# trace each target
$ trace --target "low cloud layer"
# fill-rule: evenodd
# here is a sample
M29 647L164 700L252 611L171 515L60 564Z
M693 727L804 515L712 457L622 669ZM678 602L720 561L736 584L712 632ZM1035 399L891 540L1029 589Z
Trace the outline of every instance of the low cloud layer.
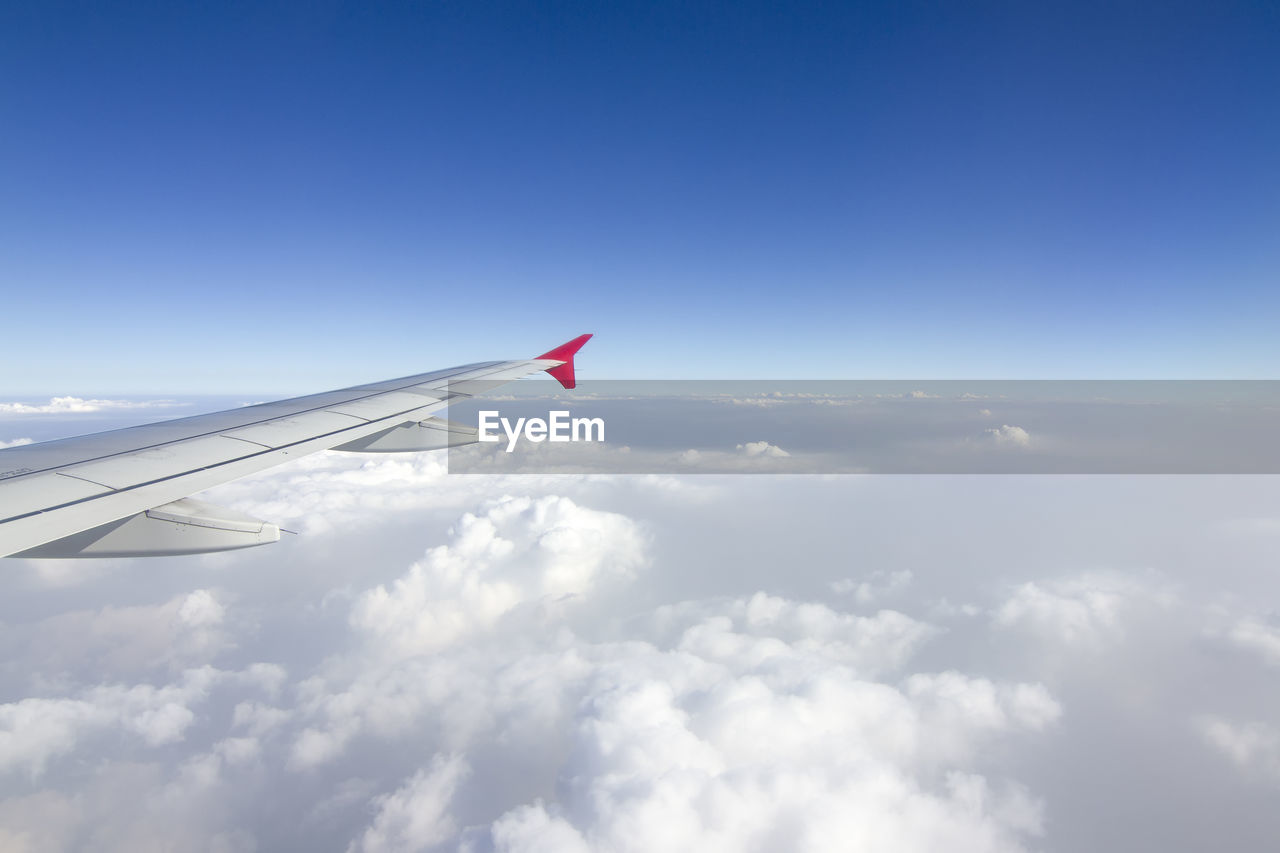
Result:
M1280 782L1280 740L1271 711L1280 699L1273 562L1278 527L1238 521L1280 517L1280 499L1259 479L1046 478L461 477L448 475L438 454L368 459L331 452L205 495L301 532L270 548L200 558L86 563L7 561L9 592L0 612L0 850L216 850L481 851L827 850L853 846L906 851L1130 850L1157 836L1162 849L1262 849L1280 828L1272 810L1227 807L1271 801Z
M984 433L991 438L994 442L1000 445L1019 447L1028 447L1032 443L1030 433L1021 427L1006 424L996 428L987 428Z
M147 400L143 401L119 399L88 399L72 396L51 397L48 403L8 402L0 402L0 416L35 415L60 415L102 412L116 410L147 409L167 408L178 405L174 400Z

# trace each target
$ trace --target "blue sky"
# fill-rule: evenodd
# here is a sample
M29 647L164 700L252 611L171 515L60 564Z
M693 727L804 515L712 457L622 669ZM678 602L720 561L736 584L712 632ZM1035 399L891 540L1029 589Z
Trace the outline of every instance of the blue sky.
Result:
M580 376L612 378L1275 377L1280 371L1280 156L1280 10L1265 3L1069 4L223 3L5 4L0 11L0 264L6 317L0 390L8 394L304 392L479 359L532 356L585 330L598 334L583 355Z

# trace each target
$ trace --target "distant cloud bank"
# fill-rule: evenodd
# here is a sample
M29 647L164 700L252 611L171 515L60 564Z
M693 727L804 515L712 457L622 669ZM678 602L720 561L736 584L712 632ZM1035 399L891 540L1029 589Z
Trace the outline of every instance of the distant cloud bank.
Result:
M47 404L16 402L8 402L0 403L0 416L11 415L39 415L87 413L114 410L167 408L182 405L174 400L152 400L142 401L99 399L87 399L73 396L51 397Z

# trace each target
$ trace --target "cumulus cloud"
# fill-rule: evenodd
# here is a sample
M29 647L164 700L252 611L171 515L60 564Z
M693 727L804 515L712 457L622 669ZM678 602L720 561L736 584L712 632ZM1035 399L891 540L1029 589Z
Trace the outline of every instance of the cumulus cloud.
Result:
M635 646L629 652L641 660L618 661L594 675L573 722L570 750L561 772L562 799L552 807L538 801L515 808L493 823L489 835L495 850L584 849L758 849L823 850L874 845L877 839L891 839L894 850L1017 850L1042 831L1042 805L1020 786L953 768L991 737L1040 728L1057 715L1052 698L1038 686L997 686L957 674L917 677L901 687L862 679L833 659L820 667L807 666L803 678L757 668L751 655L706 659L683 646L667 653Z
M678 457L678 461L683 464L690 466L696 466L702 459L703 455L698 449L689 449L680 453Z
M353 850L414 849L441 842L471 850L742 848L780 843L793 849L825 849L837 838L903 838L901 849L928 849L948 839L979 850L1018 850L1042 831L1043 805L1016 781L982 773L972 765L993 738L1033 736L1055 723L1061 708L1043 685L975 678L956 671L902 673L918 650L940 630L891 609L863 617L822 604L762 593L731 599L693 600L658 607L621 639L589 639L570 629L564 595L591 600L602 578L624 583L645 567L644 540L632 520L550 496L493 500L455 525L446 544L433 549L400 578L354 597L349 625L361 646L300 686L303 728L290 747L292 767L311 771L342 759L355 739L395 740L431 721L447 751L369 804L376 815L351 846ZM468 773L467 751L496 741L520 755L542 755L556 799L535 796L467 829L447 811L481 782ZM247 727L264 709L245 706L236 710Z
M255 737L261 737L279 728L292 717L292 711L257 701L242 701L233 708L232 725L234 729L242 730Z
M1028 447L1031 443L1031 435L1021 427L1006 424L996 428L989 428L985 430L985 434L998 445L1013 447Z
M1145 586L1134 578L1117 574L1092 572L1053 580L1021 583L993 612L993 622L997 627L1022 629L1054 643L1097 648L1117 637L1123 630L1122 615L1139 600L1158 599L1164 595L1163 591Z
M790 849L828 849L836 838L902 838L900 849L932 849L944 839L978 850L1016 850L1042 830L1042 805L1018 784L961 768L992 738L1033 734L1053 724L1061 710L1043 685L995 682L951 672L894 677L937 629L892 610L865 617L763 593L740 599L684 602L654 611L643 639L597 642L553 631L552 654L526 655L517 671L465 646L463 671L436 656L401 658L376 680L362 671L350 688L325 700L326 714L337 706L370 714L369 731L387 736L414 717L453 716L456 705L469 709L455 731L454 750L492 737L508 744L547 744L549 733L568 726L568 749L552 764L560 794L554 804L538 799L514 806L488 825L462 833L463 847L473 850L748 848L781 844ZM424 815L423 837L444 838L438 804L455 796L462 764L438 758L394 793L372 801L379 814L354 849L374 849L413 813ZM426 801L419 812L410 806L420 795ZM447 678L451 692L435 686Z
M1252 653L1273 666L1280 666L1280 626L1270 622L1264 622L1254 618L1243 618L1233 624L1224 636L1229 642L1239 648Z
M88 399L71 396L52 397L47 404L16 402L0 402L0 416L11 415L61 415L86 413L115 410L165 408L180 405L177 401L169 400L154 400L140 401L101 399Z
M478 513L468 513L451 528L449 544L438 546L391 584L378 586L357 596L348 622L361 642L362 661L357 679L336 690L322 677L305 684L306 707L317 722L297 736L291 757L296 766L309 767L335 759L352 737L366 730L398 731L410 716L442 698L433 684L404 692L404 680L421 677L420 658L466 639L474 641L492 631L502 620L515 620L527 631L540 631L602 581L628 579L645 561L645 537L636 523L622 515L584 508L559 495L539 498L505 497L486 503ZM374 697L388 691L401 693L389 708Z
M469 773L469 766L463 757L438 755L427 768L421 769L394 792L374 798L373 804L377 810L376 817L360 838L349 846L348 853L411 853L429 848L449 839L457 829L448 811L453 796L460 782Z
M590 853L591 848L583 834L567 820L540 801L519 807L504 814L491 828L491 838L482 838L463 849L479 850L487 841L491 841L494 849L510 853Z
M351 623L385 652L400 655L426 653L487 628L521 605L545 601L550 607L587 591L604 574L626 577L642 563L644 539L635 523L623 516L582 508L566 497L550 496L538 499L505 497L487 504L478 514L466 514L450 531L451 544L436 547L390 586L379 586L361 596L353 609Z
M450 475L450 463L445 453L380 454L372 456L328 451L307 456L286 465L222 485L202 493L211 502L236 507L251 515L276 521L304 534L305 539L339 533L348 540L353 532L433 511L461 511L499 496L524 492L553 493L568 487L584 493L604 491L623 492L634 489L692 496L716 491L714 486L666 475L649 475L619 478L605 474L568 478L547 470L536 473L509 473L498 470L484 477ZM521 448L561 447L557 445L525 443ZM500 460L521 455L498 452L491 457ZM624 448L610 449L611 453L625 455Z
M109 605L97 610L74 610L53 615L25 626L0 628L5 647L21 654L44 673L102 667L121 676L155 668L179 670L211 661L219 652L233 645L224 605L213 590L198 589L157 604Z
M33 443L32 438L23 437L22 437L11 440L0 440L0 449L1 449L26 445Z
M179 741L195 716L190 706L203 699L222 674L210 668L187 671L179 683L158 688L148 684L103 686L90 689L74 697L52 699L30 698L0 705L0 773L22 771L34 776L41 775L50 759L71 751L81 739L101 730L116 729L139 736L146 745L154 747Z
M0 849L46 853L59 853L89 849L115 851L159 849L181 853L252 853L260 849L252 832L236 824L236 810L245 807L237 798L236 774L244 770L223 759L220 748L209 751L195 751L179 759L172 768L156 762L102 762L90 776L87 786L69 796L51 788L0 804Z
M829 586L835 594L852 596L857 603L865 605L889 597L896 595L906 589L912 581L913 574L909 569L889 571L881 570L872 573L864 579L844 578L831 582Z
M1221 518L1227 501L1202 480L1170 498L1168 489L1026 478L662 478L448 477L438 456L371 459L325 453L274 474L230 484L218 499L266 517L324 517L282 546L192 560L114 562L76 587L13 588L0 615L0 658L0 849L55 851L292 849L526 851L693 849L829 850L855 846L900 850L1133 849L1126 827L1089 824L1100 797L1140 811L1158 801L1171 826L1223 826L1238 785L1274 785L1278 736L1266 713L1280 698L1260 663L1271 660L1270 621L1197 607L1224 574L1204 572L1198 530L1220 547L1226 532L1195 520ZM1202 588L1167 607L1163 574L1066 567L1176 563ZM1096 786L1096 766L1142 766L1143 784ZM1219 626L1214 636L1248 652L1223 662L1197 618ZM1268 573L1253 572L1259 588L1249 601L1268 600ZM1247 512L1274 512L1261 486ZM1198 756L1204 773L1176 774ZM1220 716L1195 716L1209 700Z
M787 458L792 454L766 441L756 441L737 445L735 450L749 458Z
M1233 722L1217 716L1203 716L1193 722L1205 741L1237 766L1250 771L1258 772L1280 782L1280 730L1267 723L1255 722Z
M773 670L790 668L796 673L807 671L815 661L837 661L864 674L873 675L899 668L921 644L938 632L933 626L892 610L883 610L871 617L845 613L818 602L798 602L760 592L747 598L711 605L699 601L661 607L655 612L653 624L661 637L679 633L679 647L708 659Z
M232 505L256 517L270 519L309 535L370 525L390 514L455 502L473 494L460 479L455 491L436 488L448 473L442 454L387 455L369 458L335 452L324 452L304 457L286 466L225 484L204 493L215 503Z

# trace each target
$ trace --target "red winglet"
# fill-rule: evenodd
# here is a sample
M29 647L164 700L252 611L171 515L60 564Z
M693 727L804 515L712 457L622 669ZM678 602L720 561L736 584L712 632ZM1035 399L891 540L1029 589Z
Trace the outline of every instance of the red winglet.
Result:
M573 389L576 384L573 357L593 335L589 334L584 334L538 357L540 359L555 360L565 362L558 366L546 369L546 371L566 389Z

